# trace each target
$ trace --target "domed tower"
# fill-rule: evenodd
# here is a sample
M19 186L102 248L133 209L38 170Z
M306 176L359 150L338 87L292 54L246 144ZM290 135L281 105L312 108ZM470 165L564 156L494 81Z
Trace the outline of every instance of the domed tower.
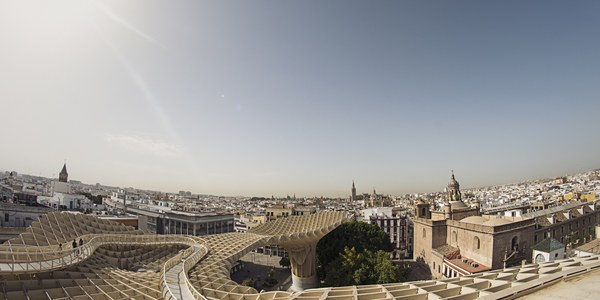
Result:
M452 172L451 179L449 183L447 188L448 200L451 201L462 201L461 193L460 190L460 186L458 182L455 178L453 171Z
M65 184L68 180L68 175L66 167L66 162L63 166L63 167L59 174L59 181L61 182L65 182Z

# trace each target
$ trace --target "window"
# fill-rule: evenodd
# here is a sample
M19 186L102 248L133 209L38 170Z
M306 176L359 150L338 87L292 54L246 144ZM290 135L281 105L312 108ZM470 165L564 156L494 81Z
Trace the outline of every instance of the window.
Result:
M518 238L516 235L511 241L511 249L514 251L518 251Z
M7 213L5 213L5 222L9 222L9 214Z
M476 236L475 238L474 236L473 248L476 250L480 249L480 239Z
M456 231L453 231L452 234L452 241L453 245L457 245L457 235Z
M427 229L423 228L422 233L423 238L427 237L426 236L426 230Z
M542 254L538 254L535 258L535 263L543 263L545 260L544 256Z

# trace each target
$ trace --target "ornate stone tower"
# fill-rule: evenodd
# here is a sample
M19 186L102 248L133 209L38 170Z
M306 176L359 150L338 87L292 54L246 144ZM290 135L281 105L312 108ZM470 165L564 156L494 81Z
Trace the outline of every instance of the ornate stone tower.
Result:
M447 188L448 198L449 201L462 201L461 193L460 190L460 186L458 182L455 178L453 171L452 172L451 179L449 183Z
M356 190L354 181L353 179L352 186L352 191L351 189L352 195L351 200L354 201L356 201Z
M371 207L375 207L380 206L378 203L378 196L374 187L373 188L373 192L370 197L370 202L369 206Z
M59 181L61 182L65 182L65 184L68 180L68 175L66 167L66 162L63 166L63 167L59 174Z

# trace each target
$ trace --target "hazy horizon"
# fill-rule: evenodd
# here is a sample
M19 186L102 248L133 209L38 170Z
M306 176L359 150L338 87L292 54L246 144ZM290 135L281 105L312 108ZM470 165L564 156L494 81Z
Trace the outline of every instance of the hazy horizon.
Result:
M524 178L515 182L509 182L499 183L482 186L464 186L461 182L461 190L466 190L484 188L494 186L517 184L528 181L535 181L545 179L550 179L584 173L596 170L597 168L590 168L590 169L574 172L562 174L557 174L535 178ZM313 194L297 195L295 193L291 193L276 195L263 195L221 194L204 193L195 191L189 191L193 194L221 196L237 197L235 196L254 197L269 197L274 196L278 198L282 198L288 196L295 196L299 198L307 198L323 196L317 192ZM140 190L145 190L158 192L177 193L183 190L158 190L150 188L144 188L133 186L125 186L117 184L107 184L99 182L82 182L83 184L92 185L99 183L104 186L123 188L132 188ZM387 193L384 191L377 190L377 194L391 195L398 196L408 194L443 192L446 187L445 183L440 183L440 187L436 190L418 191L411 191L397 194ZM58 175L54 173L51 177L40 175L22 173L17 170L0 170L0 172L10 172L15 171L19 175L38 176L58 180ZM351 194L351 183L347 189L347 194L334 195L328 197L337 198L343 198ZM374 187L367 191L363 191L359 189L359 185L355 184L357 190L357 194L362 194L364 193L371 194ZM69 180L82 181L75 178L69 177ZM460 178L458 177L456 179L460 182ZM356 183L354 180L352 183Z
M0 154L0 169L55 178L66 159L70 178L84 182L173 192L183 190L199 194L261 196L276 195L347 196L353 179L360 193L376 191L392 195L443 190L453 169L462 187L482 187L581 172L600 167L598 130L595 121L600 113L600 1L451 1L243 1L180 1L8 0L0 3L0 102L5 129Z

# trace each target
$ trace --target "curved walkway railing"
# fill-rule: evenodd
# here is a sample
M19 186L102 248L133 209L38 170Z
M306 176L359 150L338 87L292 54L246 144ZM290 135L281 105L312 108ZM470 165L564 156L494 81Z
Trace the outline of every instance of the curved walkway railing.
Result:
M88 258L100 247L106 245L167 245L178 244L188 246L188 248L180 252L166 262L163 266L161 274L161 291L164 299L188 299L190 294L197 300L206 299L196 291L187 278L187 271L208 253L207 247L191 237L170 235L139 235L117 234L87 234L76 238L86 241L82 246L60 250L54 247L46 247L42 249L35 247L20 246L17 251L0 250L0 274L25 274L51 271L65 268L76 264ZM172 272L178 279L173 283Z
M200 238L196 238L203 246L203 251L198 251L191 255L184 263L183 269L185 274L186 274L185 279L186 283L189 287L192 293L195 300L207 300L207 298L199 292L189 280L187 275L192 268L212 250L208 247L208 243L204 239Z
M212 298L212 294L227 294L238 297L250 295L243 291L254 291L253 296L257 291L253 289L247 290L230 280L228 270L231 264L255 247L268 244L301 244L308 239L312 240L317 239L339 225L345 218L345 214L340 212L331 212L299 217L292 217L286 220L275 221L242 235L227 235L229 239L192 237L177 235L116 234L89 234L77 236L76 241L82 238L85 243L81 246L74 248L67 244L62 250L56 245L43 246L15 245L0 246L0 274L29 274L63 269L77 264L89 258L99 247L107 245L167 245L178 244L188 246L169 259L163 264L160 274L160 292L165 299L186 299L205 300ZM188 273L193 272L194 267L208 272L210 286L205 286L188 277ZM222 282L225 275L229 281L224 286L233 285L233 289L219 290L214 281ZM277 296L290 296L285 292L271 292L265 294Z
M209 252L204 246L197 245L187 249L169 260L165 265L162 275L163 297L166 299L187 299L206 300L206 298L198 292L189 280L187 275L189 270L201 259Z
M83 261L93 254L98 247L105 245L160 245L179 244L191 247L198 243L194 239L183 236L135 235L116 234L89 234L78 237L77 240L82 239L86 242L81 246L62 250L51 250L41 251L34 249L38 247L23 247L22 251L14 252L5 250L0 252L0 274L5 273L20 274L50 271L67 267Z

